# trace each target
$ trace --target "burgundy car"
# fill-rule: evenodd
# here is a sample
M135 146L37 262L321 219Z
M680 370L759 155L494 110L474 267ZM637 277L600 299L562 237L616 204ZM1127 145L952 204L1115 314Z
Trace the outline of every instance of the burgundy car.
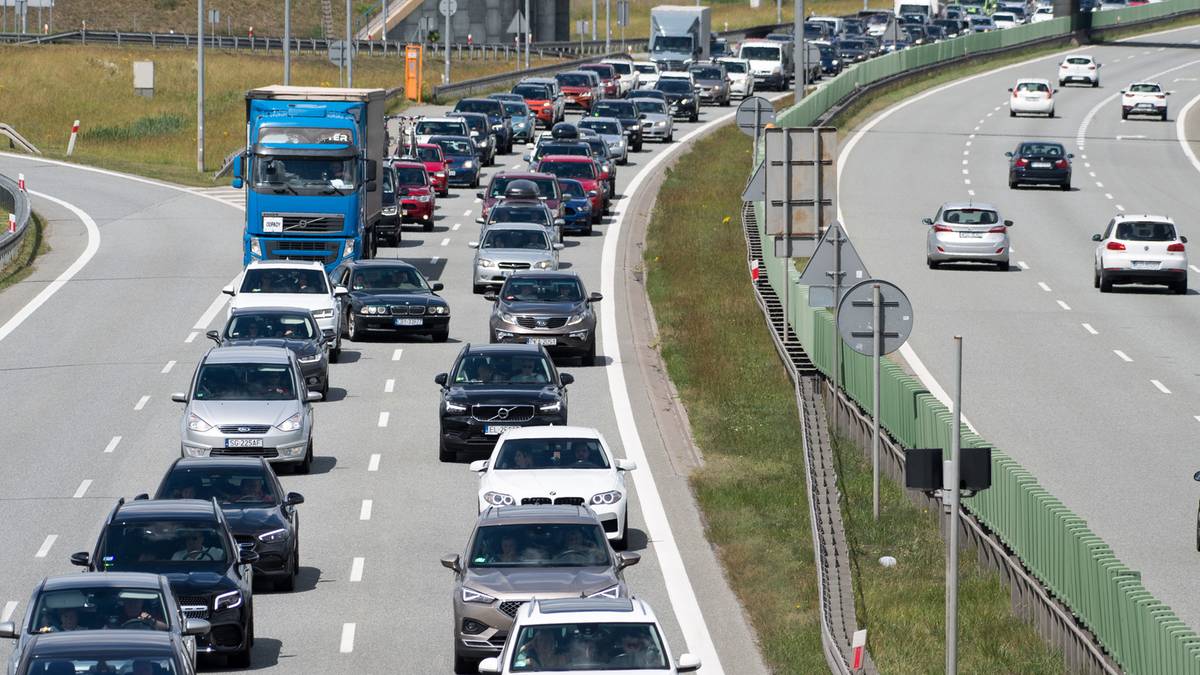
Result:
M424 163L418 160L398 160L393 163L396 174L395 188L401 208L400 223L420 223L427 232L432 230L436 203L433 184Z
M419 161L423 162L430 177L437 195L443 197L448 195L448 163L444 158L440 145L425 143L417 146L416 156Z
M561 218L563 213L561 193L555 176L545 173L512 171L495 174L489 183L486 190L477 194L478 198L482 200L482 218L487 219L491 208L502 199L509 184L516 180L527 180L536 184L545 204L556 218Z
M537 170L542 173L552 174L558 178L571 179L580 182L589 195L592 206L592 222L599 223L609 200L607 184L600 176L600 171L595 162L590 156L566 155L548 155L539 160Z
M620 92L619 77L614 68L611 64L605 64L598 63L594 64L586 64L579 67L579 70L583 70L595 72L599 75L604 91L604 95L608 97L618 97Z

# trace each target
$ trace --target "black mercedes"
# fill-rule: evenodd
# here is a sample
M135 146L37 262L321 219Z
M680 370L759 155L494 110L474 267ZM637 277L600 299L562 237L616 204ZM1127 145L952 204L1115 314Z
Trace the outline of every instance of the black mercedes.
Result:
M317 324L310 311L304 309L281 307L250 307L233 309L223 329L219 331L211 330L205 335L219 346L259 346L284 347L295 353L308 389L326 395L329 387L330 344Z
M337 284L345 286L350 293L342 298L343 334L352 341L363 340L370 334L407 335L429 335L435 343L447 341L450 316L448 303L436 293L444 288L442 283L430 284L416 267L400 260L371 259L348 261L336 269L331 276Z

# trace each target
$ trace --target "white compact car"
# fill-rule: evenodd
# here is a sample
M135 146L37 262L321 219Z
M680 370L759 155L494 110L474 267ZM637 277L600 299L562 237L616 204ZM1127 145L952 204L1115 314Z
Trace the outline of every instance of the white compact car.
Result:
M1160 84L1149 82L1134 82L1121 92L1122 119L1126 119L1131 115L1148 115L1159 116L1165 122L1168 117L1168 110L1166 98L1171 92L1163 90Z
M341 286L333 287L321 263L314 261L280 260L252 261L232 284L225 287L222 292L233 297L227 310L230 314L236 309L251 307L289 307L309 310L327 339L333 343L328 355L331 362L337 362L341 349L339 305L335 297L348 294L347 288Z
M1121 214L1110 221L1104 233L1094 235L1093 240L1098 242L1094 257L1094 286L1103 293L1111 292L1113 284L1142 283L1167 285L1174 293L1183 294L1187 292L1188 263L1185 245L1188 239L1178 234L1174 222L1168 217L1144 214Z
M754 79L751 66L748 60L729 57L718 59L718 63L724 64L730 84L731 95L735 95L744 98L754 95Z
M603 437L595 429L569 426L539 426L513 429L500 437L489 459L472 462L469 469L479 474L478 507L480 513L488 508L530 504L562 504L587 505L598 515L607 537L616 548L624 548L627 540L627 513L628 495L624 474L637 468L635 462L614 457Z
M999 12L999 11L992 14L992 19L994 26L998 29L1005 29L1014 27L1020 24L1015 14L1008 12Z
M1014 117L1018 114L1041 114L1054 118L1055 110L1053 96L1054 91L1051 87L1049 81L1044 79L1019 79L1014 87L1009 89L1012 95L1010 99L1009 114Z
M1030 23L1040 23L1054 19L1054 11L1052 6L1038 6L1034 12L1030 19Z
M1058 80L1060 86L1074 82L1086 83L1093 87L1098 87L1100 83L1099 67L1102 65L1089 55L1077 55L1067 56L1059 65ZM1053 8L1038 8L1038 13L1045 9L1050 9L1050 18L1053 18Z
M652 89L659 79L659 68L657 63L653 61L634 61L632 65L634 69L638 74L638 89Z

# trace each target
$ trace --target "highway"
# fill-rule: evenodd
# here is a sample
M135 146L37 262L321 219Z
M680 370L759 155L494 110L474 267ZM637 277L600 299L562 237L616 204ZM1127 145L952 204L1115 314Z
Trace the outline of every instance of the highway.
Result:
M179 407L169 396L185 389L197 362L210 346L203 331L222 325L227 297L219 292L242 268L242 196L231 189L193 189L29 157L0 154L0 173L26 175L36 210L50 222L49 252L32 278L0 294L0 424L6 440L0 486L6 517L0 521L0 620L22 618L30 590L42 576L76 572L67 555L92 548L103 520L118 498L153 491L169 463L179 454ZM256 593L253 669L274 672L434 673L451 671L451 574L437 563L442 555L461 552L475 517L476 477L464 465L437 462L437 373L447 369L463 343L487 341L488 304L470 291L471 240L477 239L479 206L472 190L456 190L439 204L434 232L406 229L401 247L379 253L415 263L434 281L444 282L452 316L449 342L346 342L342 362L331 367L331 396L317 405L316 458L312 476L282 475L285 489L301 492L301 572L296 593ZM684 139L731 117L733 109L707 108L698 124L678 124L673 146L649 144L620 169L614 213L591 239L568 238L562 265L581 273L589 291L603 291L601 349L607 365L590 368L563 365L577 380L571 387L571 423L599 428L619 452L638 460L630 518L630 550L642 553L642 562L626 572L632 590L651 604L665 623L673 652L697 652L705 662L704 673L765 673L750 629L708 543L686 480L690 467L653 412L665 407L652 398L636 353L647 345L634 341L629 296L643 291L631 278L640 260L640 242L618 235L646 216L669 150L677 157ZM519 153L504 156L494 171L523 165Z
M1200 628L1200 598L1190 590L1196 567L1197 486L1191 476L1200 466L1194 452L1200 428L1200 357L1191 344L1200 329L1200 227L1197 223L1199 164L1185 156L1176 119L1187 103L1200 96L1200 28L1192 27L1136 38L1136 42L1071 50L1096 56L1101 63L1101 88L1061 87L1055 95L1057 118L1009 117L1007 89L1020 77L1055 78L1062 53L991 71L943 86L893 106L863 126L843 144L839 182L842 219L872 275L899 284L914 304L914 332L907 351L909 367L942 397L953 382L952 335L964 335L963 412L980 434L1028 468L1048 491L1085 520L1125 564L1141 572L1144 585L1194 629ZM1178 297L1159 287L1119 287L1105 295L1092 287L1093 236L1121 212L1169 215L1193 242L1189 294ZM925 263L926 218L944 201L970 199L995 204L1013 222L1011 270L953 265L930 271ZM1049 188L1008 189L1006 153L1025 140L1060 140L1074 156L1072 192ZM1119 90L1135 80L1159 81L1170 91L1170 122L1140 118L1120 119Z

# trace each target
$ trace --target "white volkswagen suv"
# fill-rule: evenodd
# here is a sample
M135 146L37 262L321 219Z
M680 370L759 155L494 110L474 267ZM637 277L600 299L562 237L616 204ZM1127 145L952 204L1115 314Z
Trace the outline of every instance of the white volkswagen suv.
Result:
M341 346L339 304L334 297L345 295L349 292L343 286L333 287L323 265L317 261L263 260L251 262L233 283L223 289L223 293L233 297L229 305L230 314L236 309L251 307L285 307L309 310L332 347L329 353L329 362L336 362L340 354Z
M1100 83L1099 69L1101 64L1089 55L1074 54L1065 58L1059 65L1058 80L1060 87L1072 82L1088 83L1091 87L1098 87ZM1037 22L1037 13L1033 21ZM1039 12L1045 8L1039 8Z
M1163 90L1160 84L1149 82L1134 82L1121 92L1122 119L1127 119L1129 115L1137 114L1159 116L1165 122L1168 117L1168 110L1166 98L1171 92Z
M1138 283L1165 284L1176 294L1184 294L1187 290L1188 261L1185 247L1186 237L1178 235L1174 222L1168 217L1144 214L1121 214L1110 221L1104 233L1094 235L1093 240L1098 242L1094 257L1094 286L1103 293L1111 292L1113 284Z

